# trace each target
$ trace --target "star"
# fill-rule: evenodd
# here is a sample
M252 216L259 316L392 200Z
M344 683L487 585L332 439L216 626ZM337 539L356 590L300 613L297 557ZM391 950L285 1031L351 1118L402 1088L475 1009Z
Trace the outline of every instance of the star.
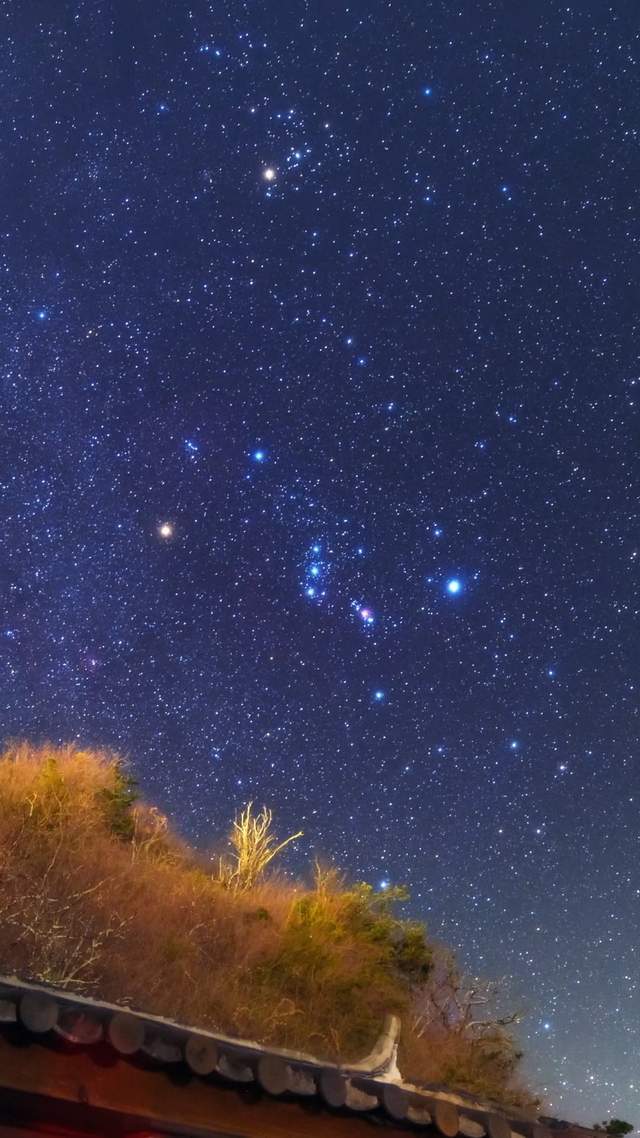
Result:
M171 540L174 536L174 527L172 523L168 521L166 521L159 524L158 529L158 533L161 538L165 540Z
M257 449L252 452L252 456L253 461L259 464L263 463L266 459L266 452L262 449Z
M276 180L277 174L276 169L270 166L263 169L262 175L263 179L269 183L271 183Z
M373 694L373 701L379 703L384 702L385 698L385 692L381 689L376 689Z
M459 594L462 590L462 583L460 579L456 577L454 577L447 580L445 587L447 592L451 595L455 595Z

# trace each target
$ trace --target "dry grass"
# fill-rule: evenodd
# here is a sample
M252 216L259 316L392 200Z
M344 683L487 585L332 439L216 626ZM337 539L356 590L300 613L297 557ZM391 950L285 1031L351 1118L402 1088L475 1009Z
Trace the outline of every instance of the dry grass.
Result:
M389 1010L403 1015L405 1073L464 1087L505 1101L513 1092L515 1063L502 1045L494 1055L448 1033L417 1035L410 1010L416 994L429 982L432 953L421 926L394 918L390 895L378 896L366 887L346 887L335 874L318 871L312 888L271 877L238 891L215 879L204 860L177 837L159 810L135 803L126 773L115 755L66 747L16 745L0 756L0 973L14 973L200 1026L342 1059L357 1059L370 1048Z
M254 887L264 876L266 869L277 856L291 843L302 837L304 831L298 831L280 842L275 836L273 829L273 814L265 805L257 815L253 809L253 803L249 802L245 808L236 816L230 836L231 854L218 859L218 879L220 883L237 892L245 891Z
M518 1066L521 1057L511 1038L498 1031L488 1033L482 1037L468 1036L434 1027L419 1036L412 1030L403 1032L400 1050L400 1067L407 1081L440 1083L472 1093L482 1100L513 1107L534 1117L540 1112L541 1102L518 1076Z

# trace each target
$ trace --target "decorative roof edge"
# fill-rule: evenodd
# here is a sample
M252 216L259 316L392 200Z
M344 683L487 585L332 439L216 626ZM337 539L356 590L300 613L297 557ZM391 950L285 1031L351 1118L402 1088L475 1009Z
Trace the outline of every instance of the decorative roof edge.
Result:
M256 1082L271 1096L320 1097L330 1108L366 1113L381 1109L393 1122L408 1122L419 1128L434 1126L444 1138L455 1138L459 1133L468 1138L552 1138L549 1129L538 1121L458 1091L433 1084L416 1085L403 1081L396 1064L400 1022L396 1016L387 1016L382 1033L370 1053L357 1063L338 1064L320 1060L304 1052L272 1047L177 1023L168 1019L11 976L0 976L0 1024L17 1023L34 1036L53 1033L70 1043L89 1048L104 1039L120 1056L132 1058L140 1052L162 1065L185 1062L193 1074L204 1081L215 1075L236 1083Z

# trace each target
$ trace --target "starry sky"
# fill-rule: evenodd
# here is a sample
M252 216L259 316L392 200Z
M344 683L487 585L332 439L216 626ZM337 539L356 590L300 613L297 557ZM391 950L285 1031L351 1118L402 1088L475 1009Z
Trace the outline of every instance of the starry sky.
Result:
M638 357L639 18L636 3L506 2L238 0L27 0L1 3L0 244L0 723L2 736L104 743L129 755L144 789L191 839L207 844L249 797L273 806L282 829L304 827L306 836L286 858L293 873L321 853L356 878L409 885L412 911L481 973L510 976L514 1000L530 1010L522 1030L530 1076L555 1113L589 1122L616 1114L640 1124L640 861L638 713Z

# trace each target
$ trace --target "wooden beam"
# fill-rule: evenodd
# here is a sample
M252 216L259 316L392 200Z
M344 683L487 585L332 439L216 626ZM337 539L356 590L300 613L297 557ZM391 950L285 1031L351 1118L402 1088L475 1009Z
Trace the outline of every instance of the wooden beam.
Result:
M110 1111L114 1121L125 1116L143 1128L148 1127L163 1133L196 1131L205 1138L223 1134L232 1138L370 1138L374 1128L370 1120L352 1113L330 1111L316 1099L294 1101L275 1099L261 1091L257 1083L241 1088L195 1078L183 1064L178 1074L175 1068L145 1068L97 1046L83 1050L68 1046L62 1051L45 1037L17 1045L0 1032L0 1102L22 1096L41 1096L56 1103L81 1104L86 1118L94 1107L97 1114ZM406 1127L385 1126L385 1138L406 1134Z

